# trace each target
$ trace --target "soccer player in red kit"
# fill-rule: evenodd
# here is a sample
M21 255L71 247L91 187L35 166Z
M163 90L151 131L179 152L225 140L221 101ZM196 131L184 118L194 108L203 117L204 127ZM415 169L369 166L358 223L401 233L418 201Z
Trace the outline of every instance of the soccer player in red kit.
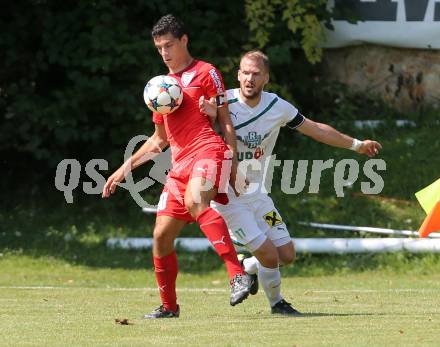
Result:
M171 318L179 316L180 310L177 302L175 286L178 268L174 242L180 231L187 223L196 221L225 264L230 278L231 293L230 304L234 306L248 297L250 283L239 262L225 223L220 214L210 207L210 201L214 199L221 203L227 203L226 189L219 193L222 184L231 176L231 182L235 183L236 161L236 138L224 96L225 91L220 73L210 64L193 58L187 48L188 36L182 22L171 15L166 15L160 19L152 29L152 36L155 45L169 71L169 75L177 79L184 93L183 101L179 108L171 114L163 115L152 113L156 132L124 164L109 177L103 189L103 197L107 197L115 191L117 184L123 180L128 172L147 161L150 154L160 152L168 143L171 148L173 165L160 198L154 231L153 256L156 278L158 284L162 305L144 318ZM214 97L218 100L219 121L225 141L213 130L208 117L199 111L199 100Z

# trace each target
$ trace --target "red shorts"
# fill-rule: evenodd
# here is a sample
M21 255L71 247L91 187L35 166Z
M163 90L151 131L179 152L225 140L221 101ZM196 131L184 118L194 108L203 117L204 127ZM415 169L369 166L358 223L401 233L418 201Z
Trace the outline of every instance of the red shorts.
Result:
M167 176L167 180L159 200L157 211L157 216L164 215L189 222L194 222L194 219L186 208L184 199L187 186L190 180L195 177L202 177L206 178L206 189L210 189L216 187L219 191L214 200L222 204L228 204L228 198L226 193L229 182L231 160L228 155L229 149L225 146L219 146L217 148L198 154L194 157L174 164L172 169Z

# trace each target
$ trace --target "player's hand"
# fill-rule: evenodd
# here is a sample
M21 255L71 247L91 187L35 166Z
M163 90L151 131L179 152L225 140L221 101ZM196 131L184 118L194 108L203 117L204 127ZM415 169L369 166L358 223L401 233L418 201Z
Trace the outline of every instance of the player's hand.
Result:
M239 196L239 194L244 194L246 191L249 185L249 181L246 179L246 175L241 171L239 167L238 166L235 181L235 189L236 195Z
M234 192L234 193L237 197L241 194L237 188L238 187L237 182L237 178L238 162L237 158L233 154L233 150L229 149L230 150L225 153L225 158L227 158L231 159L231 165L230 172L229 183Z
M245 174L240 168L238 164L232 164L231 170L230 183L233 189L235 194L237 197L241 194L245 193L249 185L249 181L247 179Z
M238 182L237 172L238 166L237 161L236 159L232 159L231 171L230 176L230 184L234 192L237 197L240 195L239 186L240 186Z
M361 145L357 151L358 153L367 155L369 158L376 156L382 148L381 144L375 141L369 140L366 140L362 141Z
M123 166L122 166L111 175L107 180L103 188L102 197L103 198L107 198L112 194L115 192L117 185L125 179L125 170Z
M199 109L202 114L206 114L210 119L212 125L215 121L217 117L217 106L215 100L215 98L211 98L210 100L204 99L206 98L202 95L199 99Z

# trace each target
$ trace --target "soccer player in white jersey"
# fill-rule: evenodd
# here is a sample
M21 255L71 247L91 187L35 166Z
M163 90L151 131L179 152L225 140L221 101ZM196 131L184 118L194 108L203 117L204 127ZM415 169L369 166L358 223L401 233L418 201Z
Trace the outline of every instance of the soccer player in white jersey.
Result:
M249 51L242 56L238 73L239 88L227 91L230 115L238 138L237 151L241 165L254 170L245 169L247 189L238 198L231 190L228 194L229 204L223 205L211 201L211 206L218 210L226 221L231 237L236 244L244 245L254 256L245 258L242 263L245 271L253 277L254 283L251 289L251 294L256 294L259 280L270 304L272 314L301 315L281 295L281 280L279 265L291 264L295 259L295 249L287 228L273 202L262 187L264 186L264 166L274 147L281 127L286 126L312 138L317 141L333 146L350 149L370 157L375 156L382 147L378 142L369 140L360 141L338 131L326 124L318 123L306 118L292 105L275 94L262 91L269 80L269 62L267 56L260 51ZM216 116L215 103L202 99L199 103L200 109L214 121Z

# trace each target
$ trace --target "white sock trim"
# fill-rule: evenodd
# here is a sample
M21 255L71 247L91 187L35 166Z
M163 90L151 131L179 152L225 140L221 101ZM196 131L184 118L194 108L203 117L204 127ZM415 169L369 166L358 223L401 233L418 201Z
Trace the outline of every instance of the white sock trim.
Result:
M253 256L249 258L245 258L243 261L244 270L248 273L251 274L255 274L258 272L258 268L260 264L258 260L255 256Z

